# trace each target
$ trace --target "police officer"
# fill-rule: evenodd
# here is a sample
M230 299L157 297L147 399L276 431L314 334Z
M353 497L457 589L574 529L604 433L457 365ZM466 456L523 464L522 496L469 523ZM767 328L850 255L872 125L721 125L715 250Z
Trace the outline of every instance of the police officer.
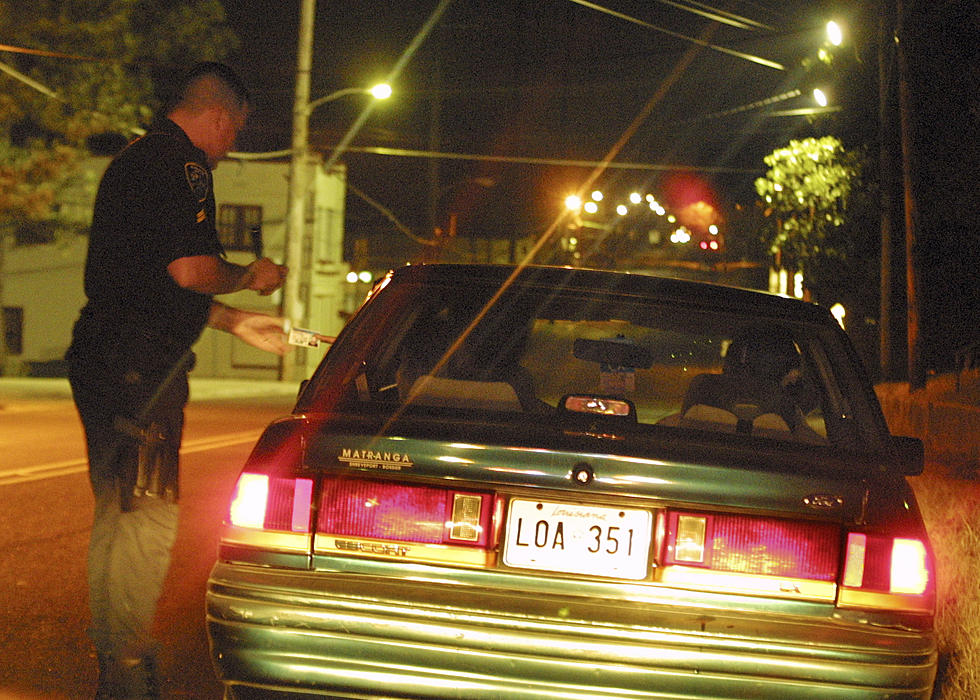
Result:
M286 350L282 319L226 306L212 296L247 289L267 296L284 284L286 268L264 258L241 267L226 260L217 235L211 171L231 148L248 112L248 91L235 73L221 63L203 63L191 69L166 117L117 155L104 173L96 199L85 271L86 302L74 327L72 342L66 355L73 394L85 431L95 508L88 558L92 636L101 668L96 698L158 697L159 691L151 629L177 530L177 462L188 390L187 374L193 363L191 347L206 325L229 332L251 345L282 355Z

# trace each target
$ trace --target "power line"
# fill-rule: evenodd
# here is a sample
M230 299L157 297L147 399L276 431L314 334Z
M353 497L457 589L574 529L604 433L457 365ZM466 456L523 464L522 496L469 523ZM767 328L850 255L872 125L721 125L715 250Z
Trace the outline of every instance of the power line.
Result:
M653 24L628 15L585 0L569 0L574 3L585 7L667 35L685 41L696 44L705 48L732 56L773 69L782 71L786 69L782 64L763 58L717 45L698 38L685 35Z
M694 171L710 173L745 174L755 174L759 169L753 169L683 164L632 163L612 161L565 159L524 156L504 156L480 154L470 154L374 146L350 147L345 148L346 152L396 157L431 158L450 160L464 160L482 162L592 168L602 166L609 169L649 171ZM280 157L289 151L280 151L264 154L269 157ZM263 154L241 154L247 157L259 157Z

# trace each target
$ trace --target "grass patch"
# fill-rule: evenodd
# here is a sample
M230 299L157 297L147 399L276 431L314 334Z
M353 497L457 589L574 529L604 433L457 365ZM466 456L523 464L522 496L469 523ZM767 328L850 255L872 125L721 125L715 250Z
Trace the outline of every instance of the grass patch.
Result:
M922 476L911 479L935 552L937 565L938 603L936 627L940 659L940 669L933 700L973 700L980 697L980 482L940 472L940 467L933 462Z

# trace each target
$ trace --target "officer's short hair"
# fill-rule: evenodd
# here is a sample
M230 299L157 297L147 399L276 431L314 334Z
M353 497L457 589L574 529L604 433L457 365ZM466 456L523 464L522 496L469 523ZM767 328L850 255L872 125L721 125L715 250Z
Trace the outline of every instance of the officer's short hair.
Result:
M198 63L185 74L180 82L172 103L169 107L168 112L178 106L194 106L193 103L201 101L202 96L197 89L203 78L214 78L227 90L220 95L207 95L213 99L226 99L233 103L227 106L242 109L247 107L250 101L250 95L248 89L235 71L223 63L210 61Z

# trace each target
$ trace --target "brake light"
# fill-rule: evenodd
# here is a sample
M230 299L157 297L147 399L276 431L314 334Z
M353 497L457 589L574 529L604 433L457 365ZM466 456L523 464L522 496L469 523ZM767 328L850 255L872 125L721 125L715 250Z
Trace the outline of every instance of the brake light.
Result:
M927 552L924 544L919 540L896 538L893 542L891 569L891 591L897 593L904 593L916 595L922 594L927 590L929 582L929 568L927 564Z
M843 582L844 587L873 592L884 592L896 594L922 595L930 591L932 563L928 549L924 541L913 538L897 538L853 532L848 537Z
M715 514L668 511L665 548L663 560L666 565L684 565L731 573L828 581L836 580L840 547L839 527L833 523L807 522L776 518L727 514Z
M313 486L312 479L306 478L272 476L245 472L240 475L229 511L229 524L239 527L306 533L310 531L310 520Z
M446 544L483 547L487 545L492 504L491 495L424 485L409 485L366 479L334 478L324 480L317 526L318 532L339 536L439 545Z

